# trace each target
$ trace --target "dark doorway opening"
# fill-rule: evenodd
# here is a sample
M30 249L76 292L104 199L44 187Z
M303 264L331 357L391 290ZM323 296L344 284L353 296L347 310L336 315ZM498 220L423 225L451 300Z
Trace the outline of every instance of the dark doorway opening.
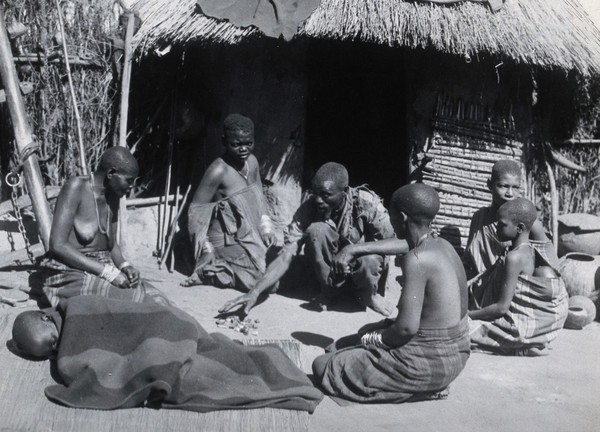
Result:
M309 183L317 168L325 162L334 161L344 164L348 168L351 186L367 184L387 202L394 190L406 183L408 175L408 163L410 151L406 142L403 59L402 50L354 42L350 43L327 41L310 41L308 55L308 88L305 161L305 181Z

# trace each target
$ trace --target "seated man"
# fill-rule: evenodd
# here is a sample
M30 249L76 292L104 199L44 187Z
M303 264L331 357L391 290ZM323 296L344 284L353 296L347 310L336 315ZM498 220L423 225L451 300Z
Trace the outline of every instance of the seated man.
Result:
M303 203L296 212L285 234L285 244L281 253L269 266L265 275L248 294L229 301L219 311L226 312L236 306L243 305L246 313L255 305L260 294L275 285L288 269L294 256L299 252L302 246L319 283L321 294L319 298L320 306L327 306L333 297L345 290L352 290L360 304L384 315L390 315L392 307L377 293L384 265L384 258L380 255L365 255L352 260L344 274L332 270L334 255L346 245L380 240L392 237L393 232L387 212L378 196L364 187L352 188L348 186L348 174L346 168L337 163L329 162L319 168L313 180L313 196Z
M548 278L548 268L552 269L552 265L529 241L531 228L537 219L537 211L531 202L523 198L516 198L505 203L498 209L497 236L500 241L511 243L508 251L494 265L486 284L478 292L474 292L469 314L471 320L471 339L474 346L503 354L533 356L544 354L544 350L562 328L568 313L568 298L564 284L557 271L553 270L553 276ZM536 270L539 266L545 269L539 277Z
M371 326L374 331L341 339L333 346L333 351L316 358L313 363L314 377L326 394L357 402L370 403L395 403L438 396L462 371L470 354L468 329L466 276L460 259L451 244L430 231L430 224L440 208L439 198L435 190L425 184L410 184L399 189L393 194L390 212L392 223L398 237L406 236L410 250L403 258L402 266L405 282L398 306L398 317Z
M496 235L497 210L503 204L519 196L521 185L521 167L517 162L510 160L502 160L495 163L492 169L491 176L488 182L488 187L492 195L492 202L490 206L479 209L472 217L465 255L465 262L468 277L473 279L468 283L477 291L477 285L484 284L490 270L498 258L502 255L508 244L499 240ZM552 244L547 237L540 221L536 220L530 231L531 244L541 253L545 255L549 262L555 267L558 263L558 259ZM539 267L538 272L547 271L548 277L553 275L551 267Z
M188 211L188 228L195 251L195 267L192 275L180 285L187 286L203 284L249 291L264 273L266 266L265 262L267 249L276 242L263 194L258 162L255 156L251 154L254 143L254 125L250 119L238 114L231 114L225 119L222 139L225 150L223 156L218 158L208 167L194 196Z
M274 345L264 346L245 346L217 333L209 334L189 315L175 307L149 303L136 303L93 296L79 296L61 302L57 311L26 311L16 317L13 327L13 341L19 353L38 358L56 357L56 371L62 383L46 387L45 392L48 399L68 407L110 410L148 405L156 407L180 409L203 412L226 409L242 409L268 407L302 410L312 412L323 396L313 385L308 378L286 355L282 349Z
M86 294L91 294L140 302L149 301L168 302L151 284L140 279L139 271L126 261L116 240L119 206L119 199L127 194L131 188L139 170L137 162L129 151L122 147L113 147L106 150L101 157L97 170L88 176L77 176L69 179L62 188L56 203L50 237L49 252L40 263L43 280L43 292L50 305L56 307L61 299Z

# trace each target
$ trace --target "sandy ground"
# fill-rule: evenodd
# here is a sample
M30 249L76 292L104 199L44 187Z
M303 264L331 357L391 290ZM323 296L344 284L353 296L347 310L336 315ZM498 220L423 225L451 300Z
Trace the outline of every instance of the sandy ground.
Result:
M358 405L340 406L328 398L324 399L310 419L310 431L387 431L392 430L415 431L573 431L600 431L600 364L597 358L600 345L600 323L595 322L581 331L564 330L552 345L549 356L536 358L504 357L473 353L464 371L450 387L450 395L447 400L421 402L398 405ZM323 352L322 348L337 338L352 333L364 324L382 319L379 315L370 310L362 311L350 302L342 302L334 311L318 312L306 308L311 292L310 282L301 271L292 278L294 287L272 296L251 311L250 318L259 320L257 337L263 339L293 339L302 343L303 369L309 374L312 359ZM245 336L232 330L219 328L216 323L217 309L226 301L240 294L236 291L205 286L184 288L178 285L185 278L182 274L159 270L152 260L136 263L145 276L179 306L192 315L210 332L220 331L233 338L241 339ZM401 293L392 273L386 296L395 303ZM1 272L0 277L4 280L26 280L26 272Z

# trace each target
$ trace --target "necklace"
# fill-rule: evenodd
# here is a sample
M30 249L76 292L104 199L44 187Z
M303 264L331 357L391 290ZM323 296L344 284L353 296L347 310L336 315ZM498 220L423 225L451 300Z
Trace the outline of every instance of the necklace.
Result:
M236 169L236 170L246 181L248 180L249 170L248 164L247 161L245 161L243 167L239 170Z
M103 235L108 235L110 220L110 209L107 205L107 216L106 220L105 229L103 229L100 220L99 210L95 194L95 186L94 181L93 174L90 174L90 185L93 199L96 218L98 226L98 231Z
M429 235L429 232L428 232L419 237L415 244L415 248L416 248L422 244Z

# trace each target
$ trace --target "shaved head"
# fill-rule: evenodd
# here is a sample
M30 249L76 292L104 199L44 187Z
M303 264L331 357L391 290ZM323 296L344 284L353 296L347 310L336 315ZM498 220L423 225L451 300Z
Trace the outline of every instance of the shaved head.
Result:
M341 189L345 189L349 184L348 172L344 166L338 163L334 162L328 162L321 166L317 171L313 179L313 185L322 185L326 182L331 182Z
M491 177L491 181L497 180L504 175L512 175L521 178L521 165L513 160L500 160L493 165L492 170Z
M392 196L390 208L392 212L402 212L412 219L423 224L427 224L433 220L440 208L440 202L438 194L432 187L421 183L413 183L402 187L396 190Z
M518 197L505 203L498 209L498 214L507 216L515 224L523 223L526 229L530 230L537 218L537 210L532 202L527 199Z
M223 126L223 133L235 131L241 131L245 133L254 133L254 124L251 119L240 114L234 113L227 116L224 121Z
M52 350L50 349L52 337L54 333L58 334L58 331L53 323L47 320L41 319L46 315L43 311L37 310L32 311L27 311L23 312L17 316L13 324L12 333L13 341L20 352L29 356L41 358L46 358L50 356ZM54 326L54 331L51 326Z
M99 166L101 170L107 172L111 169L115 169L118 173L135 173L136 175L139 170L138 163L131 153L126 147L116 146L107 149L101 156Z

